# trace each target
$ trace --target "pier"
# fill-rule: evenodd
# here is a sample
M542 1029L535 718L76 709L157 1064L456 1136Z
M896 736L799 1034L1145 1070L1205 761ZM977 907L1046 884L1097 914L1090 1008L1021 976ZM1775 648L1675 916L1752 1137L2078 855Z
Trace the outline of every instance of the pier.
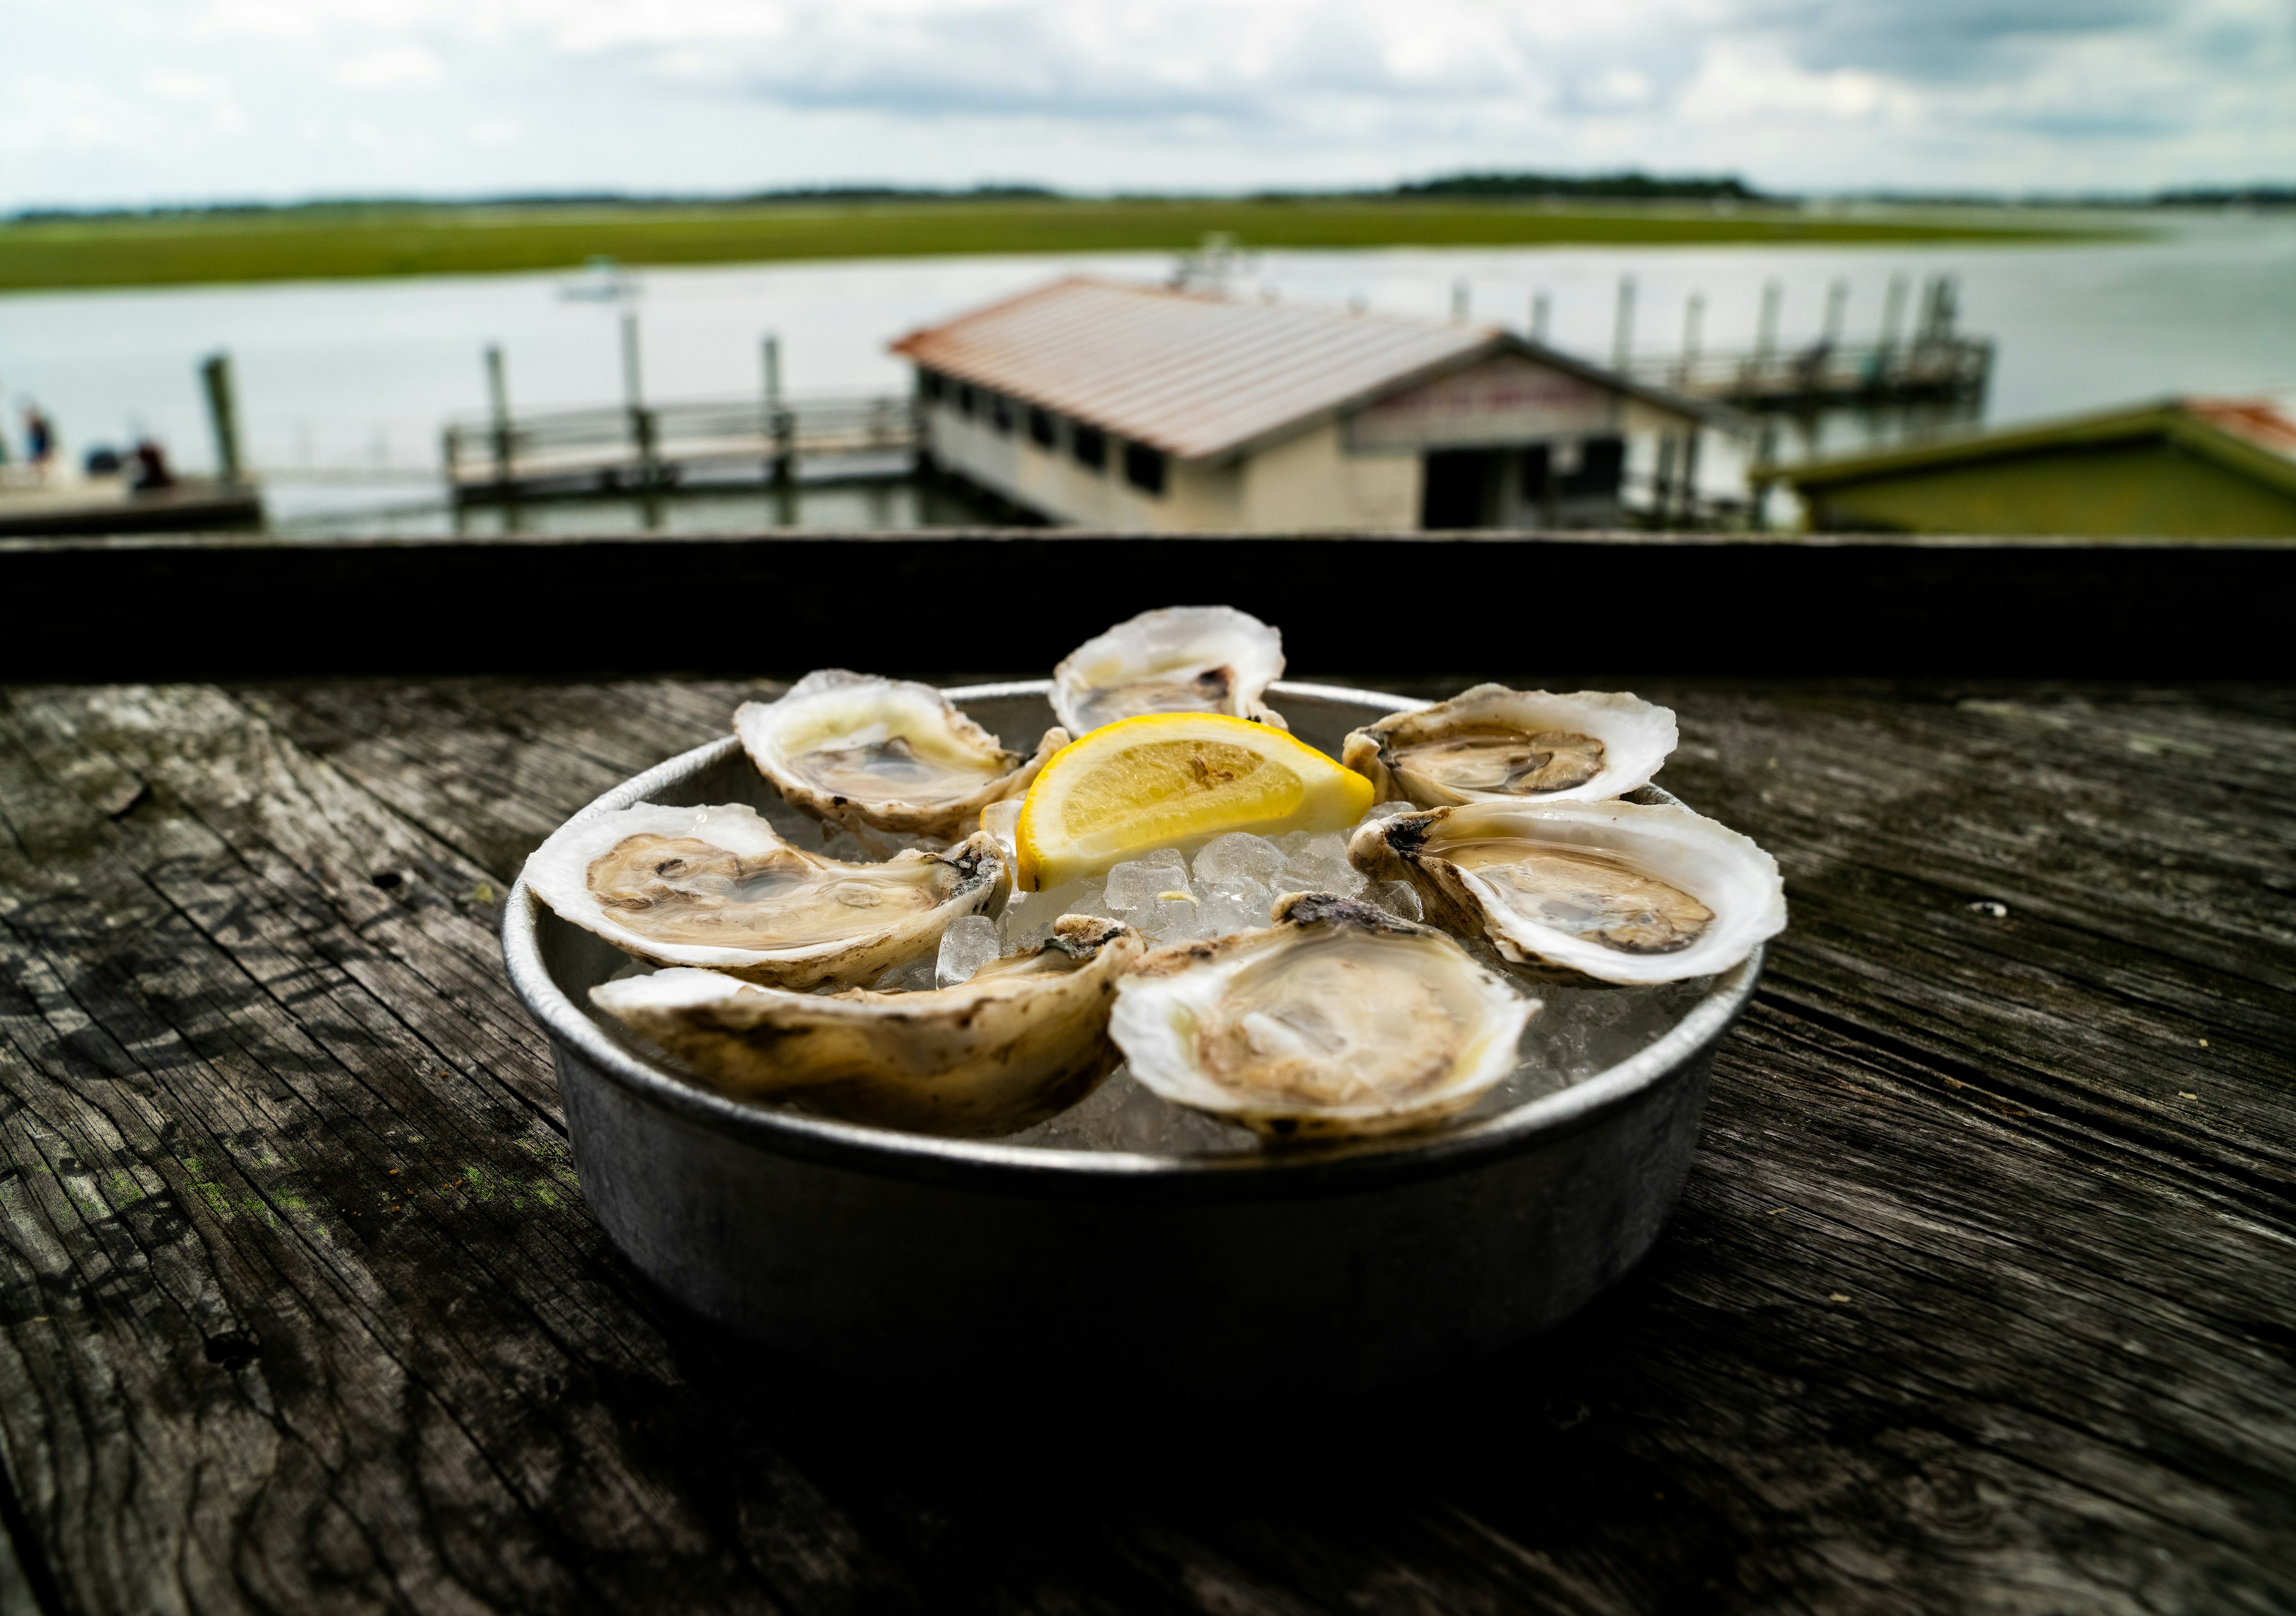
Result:
M712 483L785 483L794 480L800 461L842 461L876 471L890 459L904 472L921 446L916 407L906 396L881 395L771 401L752 398L454 418L442 431L442 462L450 492L458 504L553 496L670 488L696 480Z

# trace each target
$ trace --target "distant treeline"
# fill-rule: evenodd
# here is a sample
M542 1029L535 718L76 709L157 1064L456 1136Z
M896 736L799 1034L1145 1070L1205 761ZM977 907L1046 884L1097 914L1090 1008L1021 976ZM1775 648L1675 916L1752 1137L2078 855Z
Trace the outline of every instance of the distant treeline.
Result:
M1772 201L1735 176L1653 176L1635 170L1612 174L1578 176L1514 172L1472 172L1399 185L1381 194L1447 199L1559 197L1578 199Z
M1367 189L1266 190L1232 199L1144 192L1089 196L1026 183L985 183L962 188L862 184L808 185L734 194L584 193L520 193L456 199L410 196L315 199L289 204L245 201L146 208L29 208L7 217L15 223L32 224L105 220L311 220L456 210L700 209L765 207L862 208L955 203L1149 205L1418 202L1451 205L1539 200L1726 203L1791 208L1812 199L1759 191L1736 176L1655 176L1635 170L1590 176L1494 170L1465 172ZM1875 193L1843 199L1903 207L2281 207L2296 205L2296 186L2262 183L2237 186L2185 187L2150 193L2028 195L1926 193Z

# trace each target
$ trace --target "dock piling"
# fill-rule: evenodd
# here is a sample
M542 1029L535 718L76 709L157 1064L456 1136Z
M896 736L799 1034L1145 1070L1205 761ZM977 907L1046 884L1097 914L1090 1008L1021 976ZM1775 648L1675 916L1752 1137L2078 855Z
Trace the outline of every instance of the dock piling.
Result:
M1635 277L1630 275L1620 275L1618 288L1613 337L1613 368L1622 372L1628 369L1631 361L1636 287Z
M1677 374L1677 385L1686 388L1696 370L1702 342L1705 300L1704 293L1693 291L1686 299L1685 308L1683 349Z
M660 469L656 450L654 422L643 403L640 340L637 316L634 310L626 310L620 316L620 350L625 396L632 443L638 463L638 476L641 486L652 488L660 479Z
M777 334L767 334L761 342L766 408L766 435L771 446L768 470L769 480L775 488L786 488L794 480L794 419L783 405L780 350Z
M1546 291L1538 291L1533 294L1530 319L1530 337L1533 341L1544 345L1548 343L1551 310L1551 297Z
M489 343L484 352L490 417L490 441L495 478L497 485L507 486L512 479L512 418L507 391L504 363L500 345Z
M227 352L217 351L201 362L201 373L216 447L218 481L229 488L243 482L243 463L241 450L232 365Z

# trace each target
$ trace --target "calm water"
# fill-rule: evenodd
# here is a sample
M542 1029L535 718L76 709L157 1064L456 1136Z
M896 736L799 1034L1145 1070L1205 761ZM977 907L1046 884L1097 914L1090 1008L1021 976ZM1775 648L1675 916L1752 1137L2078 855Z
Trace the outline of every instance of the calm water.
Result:
M1578 249L1267 253L1236 283L1242 291L1445 317L1456 283L1468 285L1474 318L1526 326L1534 293L1549 295L1552 340L1597 358L1610 353L1618 278L1636 276L1639 352L1678 349L1687 297L1705 294L1704 349L1751 347L1765 282L1784 286L1782 343L1816 338L1830 282L1849 282L1848 339L1874 333L1891 276L1958 275L1963 329L1997 339L2000 354L1987 418L2001 423L2173 394L2296 390L2296 217L2213 217L2163 220L2163 238L2144 243L2056 247ZM36 398L57 422L71 453L149 430L190 470L212 460L193 372L200 357L221 348L234 357L249 456L273 479L274 521L298 528L400 511L389 526L438 523L431 486L442 418L482 406L481 348L502 344L517 407L613 403L621 390L614 308L562 298L567 275L529 275L0 296L0 392L8 399L11 446L19 447L15 406ZM759 387L761 337L779 332L790 391L899 390L907 378L884 345L902 332L1065 272L1162 279L1168 255L1078 255L751 266L649 271L640 275L644 388L656 399L751 394ZM811 526L917 520L913 496L810 489L800 518ZM678 526L750 525L763 500L726 496L675 513ZM1847 416L1826 423L1825 445L1857 441L1866 427ZM599 526L598 512L536 520Z

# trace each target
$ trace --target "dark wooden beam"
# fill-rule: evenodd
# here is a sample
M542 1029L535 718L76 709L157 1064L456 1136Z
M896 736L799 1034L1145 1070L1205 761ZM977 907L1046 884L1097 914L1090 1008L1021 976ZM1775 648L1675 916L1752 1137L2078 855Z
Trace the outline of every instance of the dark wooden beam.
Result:
M1151 537L1024 530L313 542L238 536L0 543L0 597L11 602L0 677L60 678L475 673L791 672L860 660L882 672L989 666L1047 667L1087 635L1143 609L1177 603L1227 601L1283 626L1294 669L1370 667L1427 674L1489 666L1634 669L1647 673L2111 677L2271 675L2296 637L2296 546L1555 535Z

